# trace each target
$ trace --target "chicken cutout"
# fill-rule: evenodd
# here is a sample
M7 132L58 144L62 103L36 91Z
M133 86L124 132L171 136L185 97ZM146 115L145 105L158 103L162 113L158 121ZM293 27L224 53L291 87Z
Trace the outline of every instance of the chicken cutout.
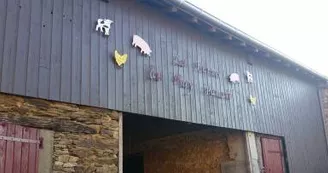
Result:
M237 73L233 73L229 76L230 82L235 83L239 83L240 82L240 78L238 74Z
M246 76L248 84L249 83L253 83L253 75L248 71L246 71Z
M97 20L96 31L104 32L104 34L108 36L110 35L109 32L109 31L111 27L111 23L112 25L113 21L108 19L99 19Z
M145 54L149 56L150 57L152 50L151 51L150 47L146 41L139 36L137 35L133 35L133 37L132 46L137 47L139 47L141 51L142 54Z
M256 105L256 101L257 101L256 97L254 97L251 95L250 94L249 100L252 105Z
M128 58L128 55L127 54L121 55L119 54L117 50L115 50L114 54L115 60L118 66L122 67L126 62Z

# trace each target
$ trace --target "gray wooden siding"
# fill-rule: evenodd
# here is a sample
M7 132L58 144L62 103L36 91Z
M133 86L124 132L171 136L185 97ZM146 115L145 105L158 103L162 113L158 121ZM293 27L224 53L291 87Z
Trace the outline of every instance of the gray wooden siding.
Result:
M265 60L256 60L254 65L248 65L245 59L247 55L241 51L230 47L207 36L176 19L167 16L155 9L130 1L119 2L115 0L108 3L96 0L0 0L0 84L1 92L16 94L106 108L190 122L284 136L286 141L290 170L295 173L324 172L328 171L328 160L317 90L315 86L310 82L280 68ZM148 41L153 51L152 56L148 58L140 55L139 51L131 46L131 38L133 34L138 34ZM108 18L114 20L108 39L95 31L95 23L98 18ZM233 98L229 101L207 96L202 91L205 86L220 91L232 92ZM192 68L192 62L220 71L220 78L215 78L196 72ZM119 68L114 64L112 56L115 49L122 53L128 53L129 57L127 63L123 68ZM175 74L180 74L185 80L192 82L194 86L190 93L172 83ZM163 80L158 82L149 80L149 70L150 66L163 74ZM181 68L171 65L175 55L187 60L187 67ZM227 77L234 72L241 74L241 83L234 85L228 82ZM243 74L248 70L254 75L254 84L247 84ZM249 95L257 96L258 101L256 106L251 106L248 100Z

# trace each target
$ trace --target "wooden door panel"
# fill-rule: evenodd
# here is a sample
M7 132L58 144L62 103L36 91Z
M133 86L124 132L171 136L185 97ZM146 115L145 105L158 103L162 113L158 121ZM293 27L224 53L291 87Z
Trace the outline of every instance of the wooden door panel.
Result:
M37 173L38 166L39 148L40 139L39 138L39 130L37 129L11 124L0 122L0 173Z
M281 140L277 138L271 138L261 137L262 150L263 156L263 161L264 167L263 172L266 173L282 173L284 172L283 165L283 154L281 144Z

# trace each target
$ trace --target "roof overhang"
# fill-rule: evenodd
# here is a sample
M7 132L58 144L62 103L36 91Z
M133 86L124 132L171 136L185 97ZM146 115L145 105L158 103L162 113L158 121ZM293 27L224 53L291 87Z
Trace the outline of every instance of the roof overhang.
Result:
M208 28L207 32L214 33L220 35L222 39L229 40L234 44L231 45L237 45L237 47L245 49L253 55L261 57L270 59L284 67L294 71L308 78L312 79L316 81L320 84L327 83L328 79L327 77L322 75L310 68L292 59L286 55L273 48L230 25L217 18L203 10L190 3L185 0L138 0L141 2L147 2L148 4L156 6L160 8L165 9L164 11L168 13L175 13L190 17L189 19L183 18L187 21L196 25L207 25L202 28Z

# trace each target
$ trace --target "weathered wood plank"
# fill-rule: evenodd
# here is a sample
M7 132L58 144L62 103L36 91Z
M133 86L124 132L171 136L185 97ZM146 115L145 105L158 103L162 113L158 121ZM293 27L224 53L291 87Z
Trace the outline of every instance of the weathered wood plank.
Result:
M40 52L39 67L38 92L38 96L42 98L48 98L49 96L50 78L49 80L50 74L50 67L51 53L52 35L53 17L52 12L53 6L53 2L52 0L50 1L42 1L42 20L41 39Z
M3 55L4 45L5 32L6 24L6 19L7 11L6 13L7 5L7 0L0 0L0 31L0 72L2 72ZM1 81L2 75L0 75L0 89L1 87ZM0 170L1 172L1 168Z
M38 83L39 65L40 50L41 38L42 16L42 5L41 0L33 0L31 4L31 17L30 34L29 53L27 63L27 70L26 91L26 95L29 96L34 96L38 94Z
M15 142L14 145L14 161L13 166L14 164L13 172L16 173L21 172L21 157L22 147L22 143L20 142ZM23 127L18 125L16 125L15 130L15 136L13 137L19 138L23 138Z
M60 84L61 82L60 99L61 101L70 102L71 100L71 90L72 76L71 72L72 66L72 35L73 25L72 27L73 19L73 0L68 0L70 1L64 1L63 14L63 26L62 41L61 46L62 44L62 52L61 57L62 55L61 68L61 74L60 80L61 78Z
M53 13L53 17L52 38L51 58L50 83L50 90L49 98L55 100L60 100L61 75L62 50L62 46L63 20L63 1L65 0L54 0Z
M99 47L100 39L108 39L107 36L103 36L103 33L102 33L92 30L91 33L91 46L90 44L91 50L91 57L90 55L91 61L90 65L91 67L91 71L90 92L90 105L97 106L99 106L100 99L99 84L99 72L100 74L99 67L99 58L100 60L99 53ZM92 24L94 24L98 18L100 18L99 14L100 2L101 1L91 1L91 16ZM91 27L95 27L92 25L88 26Z
M99 40L99 87L99 92L100 98L99 105L102 107L107 107L108 105L108 63L111 62L112 58L112 54L109 50L108 48L109 40L113 34L112 32L110 37L109 35L109 38L102 38L102 36ZM100 11L99 16L107 16L107 4L103 2L100 2Z
M7 133L8 126L4 122L0 122L0 129L1 127L0 135L5 136ZM0 157L0 172L5 172L5 154L1 154ZM7 141L3 140L0 140L0 151L1 153L5 153L6 151L6 147Z
M15 71L14 85L13 92L16 92L14 93L25 95L26 91L27 71L27 62L29 51L29 47L30 29L31 21L30 23L31 15L31 5L30 1L21 1L20 3L21 9L20 7L19 19L18 23L19 21L18 35L17 50L16 54Z
M81 123L64 119L54 118L50 118L30 117L25 117L13 115L10 115L6 113L0 113L1 117L0 116L0 121L13 123L19 125L30 127L46 129L52 130L60 132L85 133L90 134L96 133L96 130Z
M82 15L83 7L83 1L79 0L74 0L73 2L73 6L72 33L72 62L71 67L72 65L71 74L71 94L70 92L71 97L71 101L74 103L81 103L81 97L82 93L81 92L82 70L82 27L83 13Z
M6 92L12 92L14 87L14 78L15 66L17 43L17 35L18 37L17 31L18 33L19 6L16 1L12 1L9 0L7 1L6 16L5 31L3 51L2 57L3 57L2 65L1 82L1 91Z
M28 162L29 156L29 144L27 143L22 143L22 147L21 152L22 152L21 161L21 172L29 173L28 172L28 164L29 160ZM30 129L26 127L23 127L23 138L25 139L29 139L30 135Z
M82 50L81 48L82 55L81 59L82 63L81 74L81 104L84 104L89 105L90 103L90 94L91 76L90 78L91 70L90 66L91 62L91 44L91 34L95 26L94 19L91 18L91 1L83 1L82 20Z
M6 148L5 156L6 154L5 163L5 172L11 173L13 171L14 155L14 141L7 141ZM6 136L13 137L15 136L15 125L10 124L8 127Z

